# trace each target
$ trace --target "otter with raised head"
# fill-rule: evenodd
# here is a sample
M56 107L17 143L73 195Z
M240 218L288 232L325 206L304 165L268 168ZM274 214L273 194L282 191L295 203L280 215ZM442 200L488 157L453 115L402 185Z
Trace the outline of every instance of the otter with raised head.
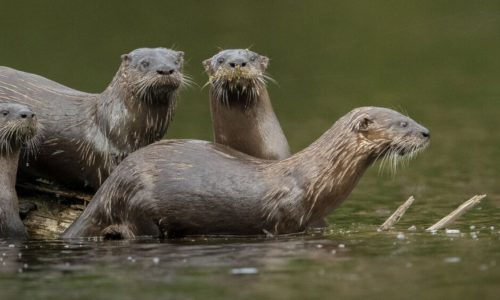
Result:
M231 49L222 51L202 63L209 77L210 93L210 105L214 136L214 141L255 157L266 159L280 160L291 156L288 143L273 109L266 87L266 83L269 78L265 73L270 59L266 57L245 49Z
M338 120L332 127L310 146L285 160L273 161L254 158L222 145L194 140L164 140L134 152L119 165L98 191L84 212L63 234L64 238L92 236L104 236L110 238L128 238L145 235L174 237L188 235L226 234L231 235L251 235L264 233L283 234L303 231L310 224L322 219L344 201L368 167L377 160L386 158L392 161L402 158L409 158L427 146L430 138L428 130L409 118L389 109L372 107L366 107L353 110Z
M11 103L0 103L0 238L17 239L23 239L27 238L26 230L19 216L19 207L17 195L15 188L18 165L21 147L32 142L37 130L37 124L35 114L27 106Z
M21 173L44 177L77 187L88 185L96 190L119 162L131 152L161 139L165 134L175 109L177 90L186 80L182 73L183 59L183 52L162 48L140 48L122 56L121 66L109 86L100 94L91 94L77 91L40 76L19 71L5 67L0 67L0 100L19 103L29 106L36 113L43 128L39 133L41 144L36 157L30 157L29 164L23 162L20 169Z

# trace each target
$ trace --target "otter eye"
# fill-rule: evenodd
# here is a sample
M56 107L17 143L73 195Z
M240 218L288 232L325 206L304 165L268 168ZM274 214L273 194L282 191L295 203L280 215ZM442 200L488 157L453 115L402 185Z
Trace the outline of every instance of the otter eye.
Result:
M400 123L400 126L403 127L407 127L408 126L408 122L403 121L403 122Z
M176 60L174 63L176 64L174 65L179 65L180 64L180 60Z
M142 62L141 60L141 65L144 67L148 67L150 65L149 61L145 60L143 60Z
M250 61L254 62L255 60L256 62L257 57L256 56L252 56L250 59Z
M5 110L3 112L2 110L2 115L5 116L7 116L9 113L9 111Z
M221 64L224 62L224 58L223 57L219 57L217 60L218 63Z

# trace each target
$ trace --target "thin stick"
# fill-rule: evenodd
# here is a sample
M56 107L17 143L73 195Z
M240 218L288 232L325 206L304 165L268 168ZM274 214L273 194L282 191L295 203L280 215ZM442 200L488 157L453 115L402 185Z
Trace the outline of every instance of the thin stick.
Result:
M73 191L67 191L41 186L25 183L27 184L17 184L17 186L23 189L28 190L46 193L53 194L63 197L81 200L85 202L90 202L93 196L86 194Z
M411 196L400 206L399 206L395 212L376 230L379 231L385 231L389 229L400 220L400 219L404 214L409 207L411 206L414 201L415 200L413 196Z
M476 195L462 204L456 209L449 214L433 225L426 229L426 231L436 231L449 225L452 223L468 210L472 208L480 202L486 195Z

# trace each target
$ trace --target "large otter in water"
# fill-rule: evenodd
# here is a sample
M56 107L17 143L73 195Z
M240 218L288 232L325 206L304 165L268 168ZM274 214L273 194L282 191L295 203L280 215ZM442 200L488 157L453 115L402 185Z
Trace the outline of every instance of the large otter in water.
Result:
M23 239L27 237L26 230L19 216L19 209L18 200L15 188L16 179L20 150L23 145L30 144L36 133L37 125L35 114L27 106L11 103L0 103L0 238L19 239Z
M100 188L87 208L62 236L66 238L88 236L103 236L111 238L129 238L142 235L167 236L171 237L187 235L220 234L246 235L267 233L282 234L302 231L310 224L323 218L344 201L368 167L376 160L387 158L392 161L400 158L411 157L426 146L429 142L429 131L411 119L390 109L371 107L357 108L339 119L332 127L310 146L287 159L280 161L273 161L257 159L222 145L192 140L164 140L139 150L127 157Z
M270 78L265 74L269 59L266 57L245 49L231 49L222 51L203 62L205 69L209 76L210 92L210 104L214 135L214 141L255 157L266 159L283 159L291 156L288 143L272 107L266 86L266 81Z
M162 48L140 48L122 56L122 63L116 75L105 91L100 94L91 94L77 91L42 77L0 66L0 100L28 105L36 113L43 128L37 135L43 136L37 155L21 165L21 171L37 176L45 177L77 187L87 185L97 189L119 162L131 152L161 139L165 134L176 105L176 91L185 81L182 71L184 53Z

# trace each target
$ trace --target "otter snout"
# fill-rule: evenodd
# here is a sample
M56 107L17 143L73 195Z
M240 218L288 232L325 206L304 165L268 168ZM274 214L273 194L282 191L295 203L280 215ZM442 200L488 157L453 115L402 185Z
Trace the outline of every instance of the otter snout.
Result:
M175 67L167 66L161 66L156 69L156 72L161 75L170 75L177 71Z
M35 117L35 113L30 110L22 110L19 112L19 116L23 119L33 119Z
M247 66L248 62L246 59L240 58L236 58L229 61L228 60L228 65L232 68L240 67L244 67Z
M429 130L425 129L427 130L421 132L422 136L425 138L430 138L430 134Z

